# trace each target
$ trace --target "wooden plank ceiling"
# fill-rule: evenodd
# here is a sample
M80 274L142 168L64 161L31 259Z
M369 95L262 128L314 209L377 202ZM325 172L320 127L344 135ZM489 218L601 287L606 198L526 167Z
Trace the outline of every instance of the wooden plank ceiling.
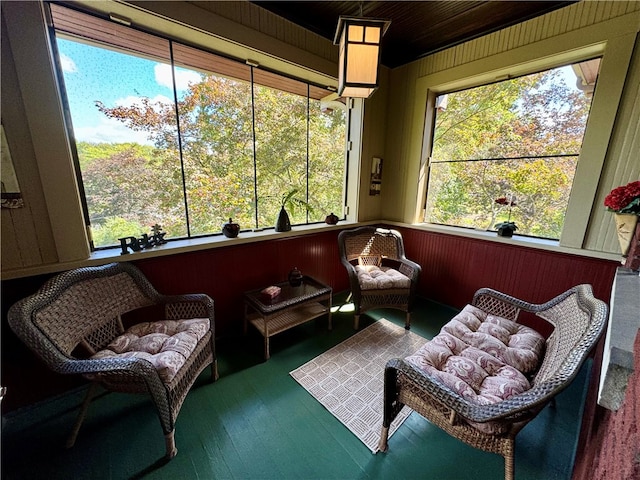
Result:
M422 57L486 34L524 21L568 5L576 1L508 1L439 0L441 1L256 1L252 3L333 41L339 15L391 19L391 24L383 40L382 64L390 68L398 67Z

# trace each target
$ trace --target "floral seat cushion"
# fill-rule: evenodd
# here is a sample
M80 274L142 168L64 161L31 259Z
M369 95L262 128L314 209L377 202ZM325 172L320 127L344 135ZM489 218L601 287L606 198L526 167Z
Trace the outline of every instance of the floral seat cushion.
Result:
M537 369L545 341L544 337L534 330L526 326L507 319L489 314L471 305L467 306L441 329L468 344L490 354L523 373L530 373Z
M410 288L411 282L410 278L396 270L389 267L373 265L356 265L355 267L358 277L358 281L362 290L395 289Z
M470 402L482 405L497 403L532 388L526 375L536 371L542 356L545 340L539 333L532 329L503 318L488 314L468 304L464 309L442 328L441 332L405 360L452 390ZM505 426L498 422L475 423L469 422L474 427L486 433L498 434L504 432Z
M171 382L199 342L210 329L209 318L196 318L195 319L169 320L136 324L115 339L104 349L90 357L94 359L117 358L142 358L149 361L157 370L161 379L166 383Z

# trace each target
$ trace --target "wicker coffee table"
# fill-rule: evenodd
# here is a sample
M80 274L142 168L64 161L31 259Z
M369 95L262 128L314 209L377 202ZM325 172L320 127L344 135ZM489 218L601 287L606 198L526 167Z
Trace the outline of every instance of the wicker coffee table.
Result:
M300 286L293 287L287 282L274 284L282 289L280 294L271 301L261 294L262 288L244 293L245 314L244 319L244 331L246 335L249 322L255 326L264 338L264 356L266 361L270 358L269 341L270 337L296 326L326 314L328 315L328 330L332 329L331 316L332 288L308 276L304 276Z

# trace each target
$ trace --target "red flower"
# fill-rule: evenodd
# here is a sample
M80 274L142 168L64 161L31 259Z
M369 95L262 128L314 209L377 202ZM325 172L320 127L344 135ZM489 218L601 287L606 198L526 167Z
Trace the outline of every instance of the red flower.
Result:
M517 205L515 201L508 202L510 201L505 197L500 197L495 200L495 203L502 205L511 206L515 206Z
M609 210L621 213L640 213L640 181L636 181L630 183L625 186L621 186L614 189L607 195L604 201L604 204Z
M513 225L513 230L517 229L514 223L510 221L511 217L511 211L512 207L516 206L515 198L512 194L507 197L500 197L495 199L495 203L500 205L509 207L508 212L508 218L507 222L503 222L496 225L496 228L505 223Z

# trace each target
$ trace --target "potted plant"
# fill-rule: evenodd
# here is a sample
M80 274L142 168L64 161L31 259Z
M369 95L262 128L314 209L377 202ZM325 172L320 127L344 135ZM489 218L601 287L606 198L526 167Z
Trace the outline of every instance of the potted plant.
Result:
M516 206L515 197L511 195L509 198L505 197L501 197L495 200L495 204L496 203L503 206L508 206L509 208L507 221L505 221L498 223L493 227L497 229L498 236L507 237L512 237L513 234L518 228L515 222L510 221L511 211L512 207Z
M495 225L495 228L497 228L498 236L507 237L512 237L514 231L518 229L517 225L513 222L501 222Z
M309 203L300 198L295 197L299 190L300 189L294 188L287 193L282 195L280 203L281 207L275 226L275 231L280 232L291 231L291 225L287 209L293 213L295 212L297 208L302 208L308 212L312 212L313 210Z
M640 181L634 181L624 186L620 186L613 189L605 198L604 204L608 211L614 212L616 225L617 234L623 257L626 257L633 238L640 213Z

